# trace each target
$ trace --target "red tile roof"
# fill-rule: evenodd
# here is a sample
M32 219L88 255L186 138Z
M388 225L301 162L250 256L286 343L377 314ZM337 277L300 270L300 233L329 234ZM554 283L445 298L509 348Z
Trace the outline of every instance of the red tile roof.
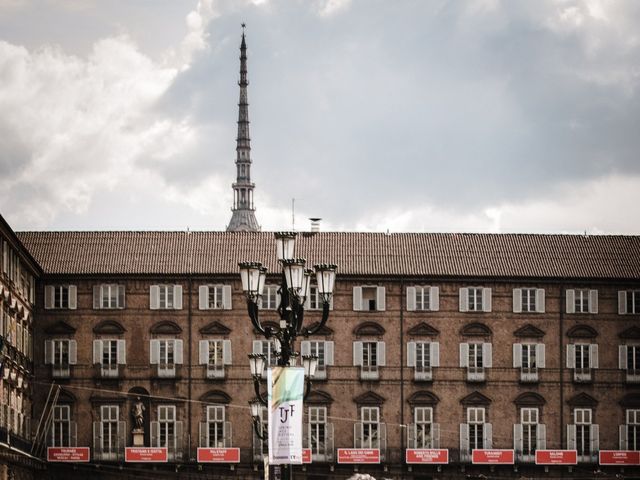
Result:
M320 232L299 234L296 255L307 259L308 263L336 263L341 275L370 276L505 277L640 280L640 236L602 236L514 234L397 233L393 234L341 232ZM277 271L274 236L269 232L152 232L117 231L113 232L19 232L18 236L47 274L237 274L239 261L260 261L271 271Z

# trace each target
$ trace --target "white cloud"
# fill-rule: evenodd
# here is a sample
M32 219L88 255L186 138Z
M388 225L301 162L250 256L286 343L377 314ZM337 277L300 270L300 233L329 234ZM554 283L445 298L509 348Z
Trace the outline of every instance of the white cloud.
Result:
M317 11L320 16L325 17L329 17L333 15L338 13L343 12L348 9L351 4L351 0L321 0L317 6Z
M180 59L182 68L187 68L192 63L194 55L208 47L208 36L207 29L211 21L219 16L213 0L199 0L195 10L190 11L185 19L188 32L182 41L180 51L181 55Z

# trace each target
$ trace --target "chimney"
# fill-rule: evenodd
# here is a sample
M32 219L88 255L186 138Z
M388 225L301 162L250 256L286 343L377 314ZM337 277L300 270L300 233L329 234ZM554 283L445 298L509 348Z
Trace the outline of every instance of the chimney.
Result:
M320 230L320 221L323 219L319 218L309 218L309 219L311 222L311 232L314 233L319 232Z

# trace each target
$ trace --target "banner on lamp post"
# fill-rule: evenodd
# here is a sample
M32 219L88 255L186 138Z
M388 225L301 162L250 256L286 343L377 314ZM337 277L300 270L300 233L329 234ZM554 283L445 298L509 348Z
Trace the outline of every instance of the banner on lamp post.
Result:
M268 402L268 434L269 464L302 464L302 430L304 379L304 368L288 367L274 367L267 370Z

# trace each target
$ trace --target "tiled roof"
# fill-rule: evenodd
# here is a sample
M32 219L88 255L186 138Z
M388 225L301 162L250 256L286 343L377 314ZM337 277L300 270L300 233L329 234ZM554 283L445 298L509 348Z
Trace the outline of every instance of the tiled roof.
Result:
M640 279L640 236L591 236L569 235L400 233L394 234L339 232L301 233L298 237L296 256L306 258L309 263L336 263L339 274L364 276L508 277L537 278ZM19 232L19 238L48 274L237 274L239 261L260 261L272 272L278 270L275 259L275 242L272 232L148 232L117 231L113 232Z

